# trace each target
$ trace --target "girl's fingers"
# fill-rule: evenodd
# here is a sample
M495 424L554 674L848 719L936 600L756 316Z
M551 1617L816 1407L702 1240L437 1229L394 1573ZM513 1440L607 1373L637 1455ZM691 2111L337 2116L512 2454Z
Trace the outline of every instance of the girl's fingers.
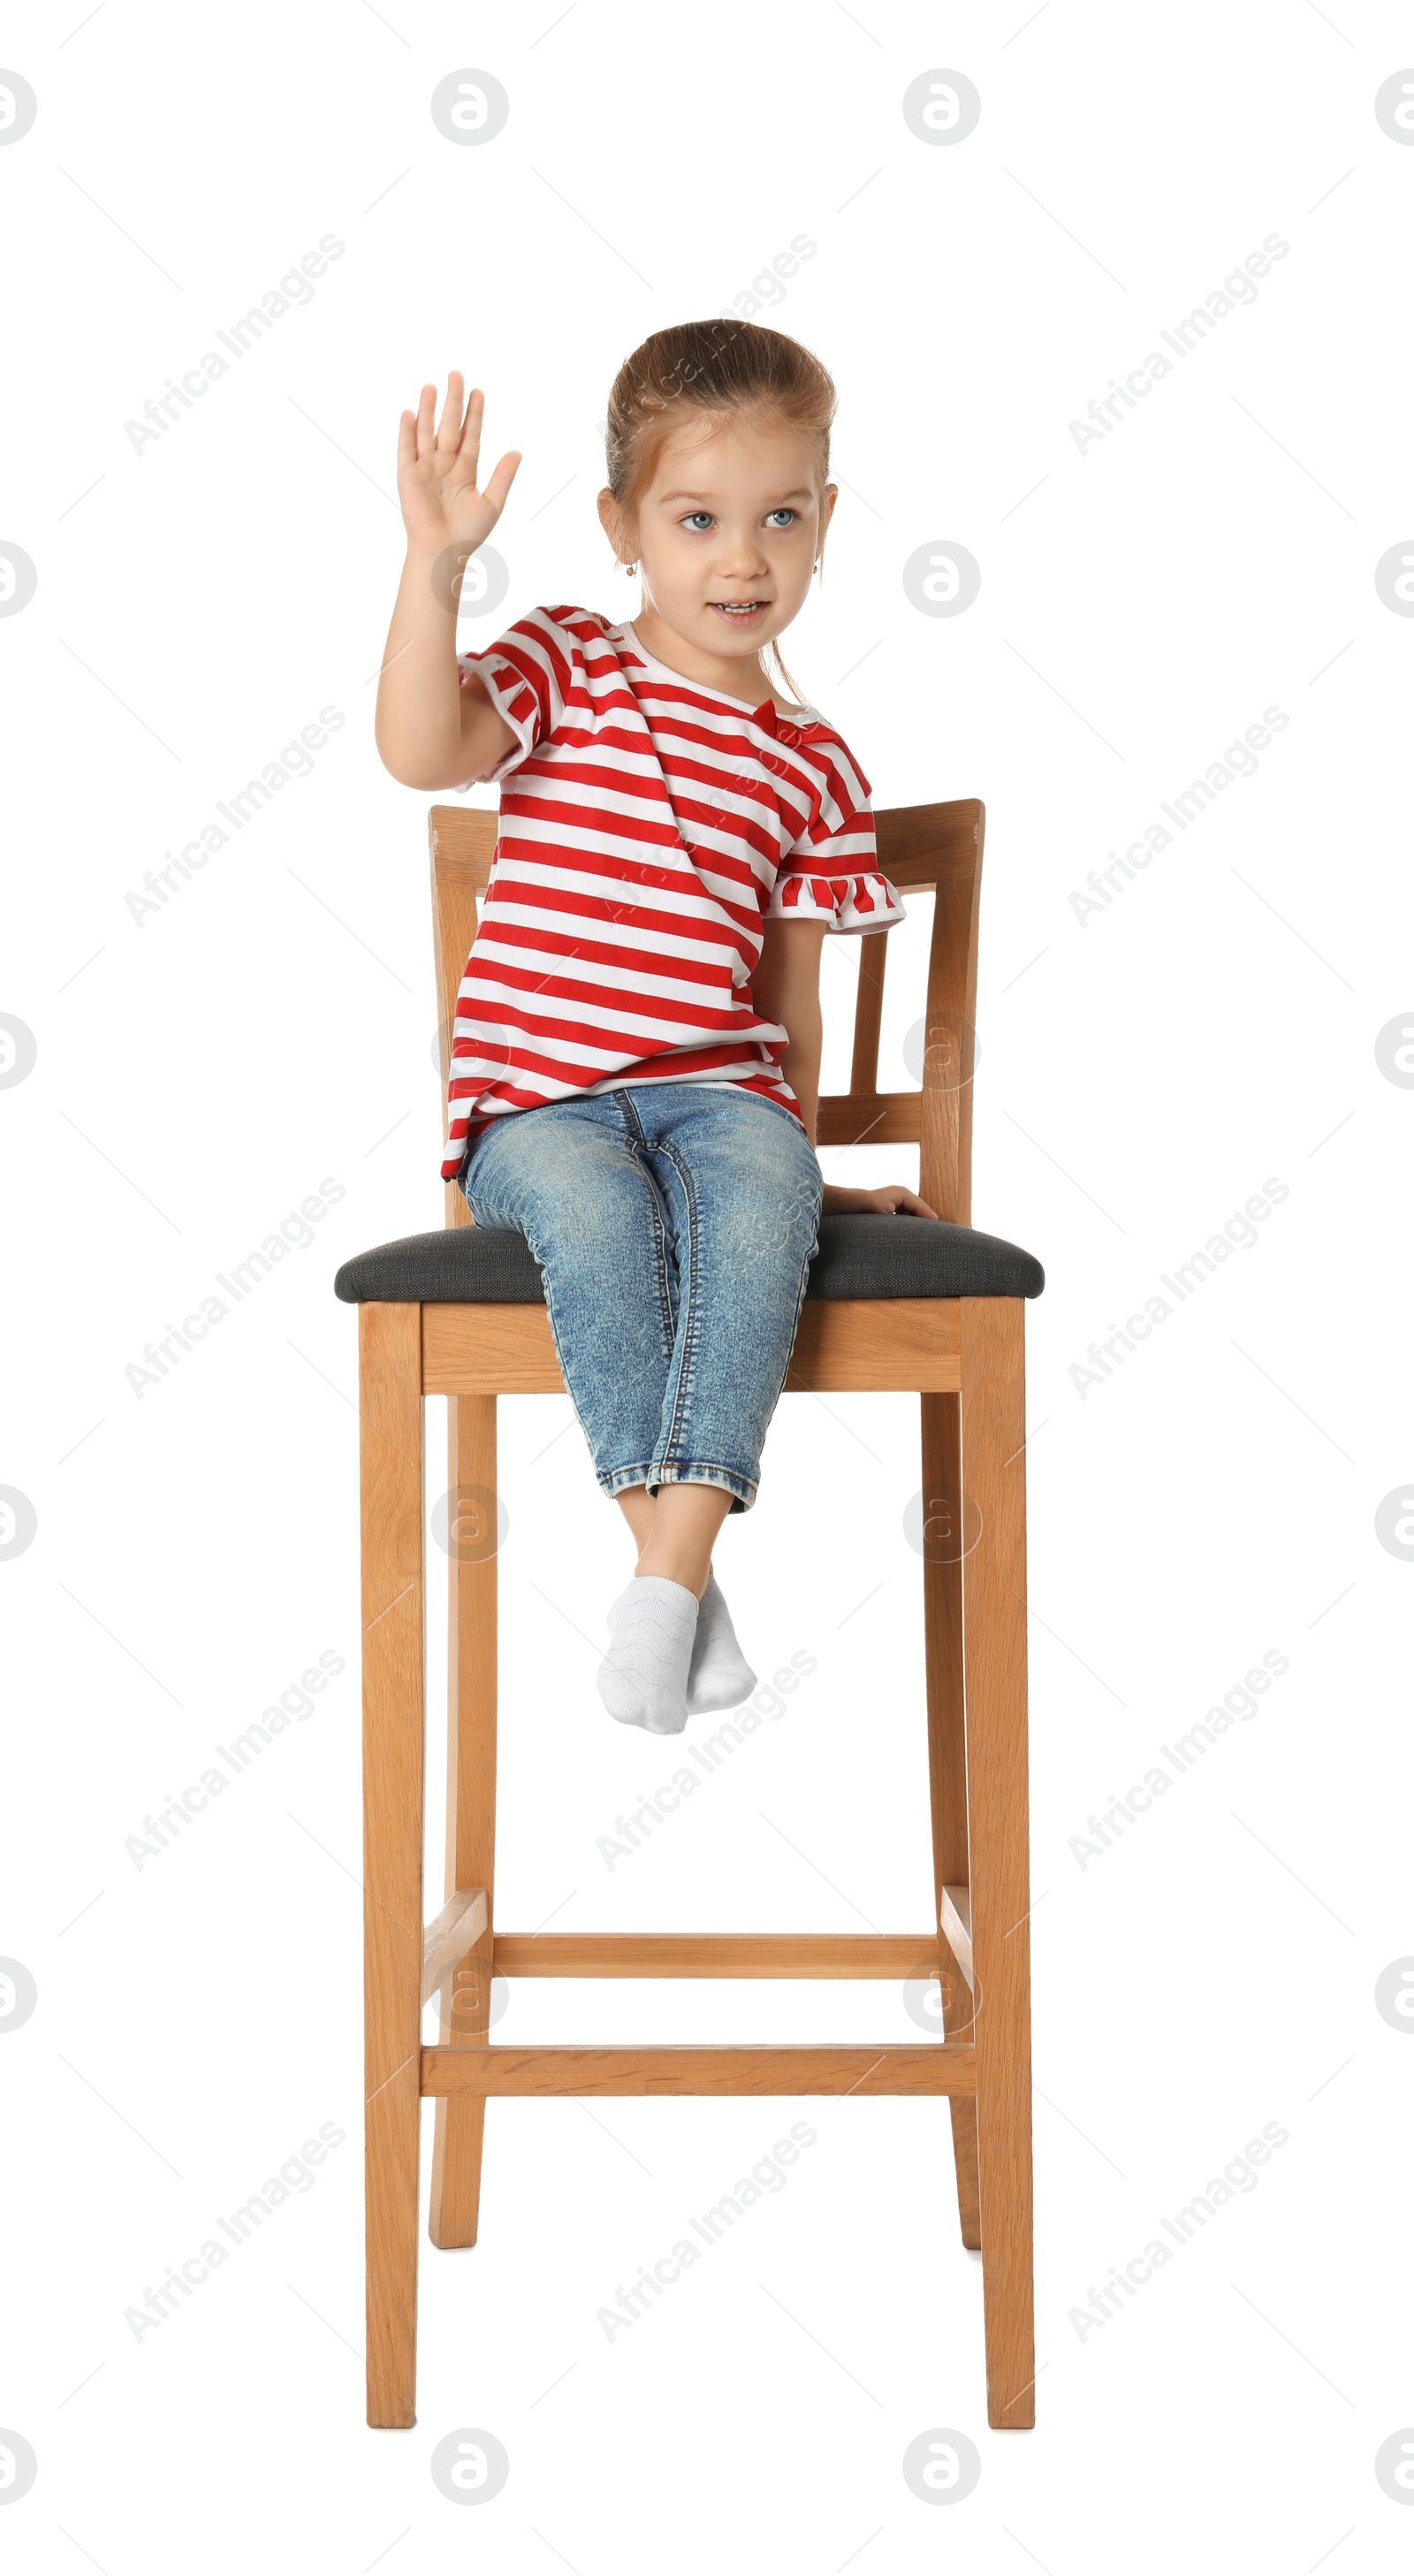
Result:
M499 461L485 488L485 498L494 505L498 515L503 507L515 474L521 461L521 451L507 451Z
M423 384L416 412L405 410L400 417L396 460L400 476L421 466L438 466L458 486L476 488L479 440L485 398L482 388L472 388L462 417L462 378L460 371L450 370L440 423L436 420L437 384ZM521 459L521 451L508 451L499 461L484 495L499 517Z
M473 485L476 480L479 446L484 408L484 391L474 386L468 395L465 421L461 433L460 454Z
M888 1185L872 1194L872 1204L878 1213L907 1214L936 1219L936 1213L921 1197L904 1186Z
M463 380L459 371L451 370L448 375L446 396L436 439L438 447L444 449L456 449L460 442L462 430L462 413L461 408Z

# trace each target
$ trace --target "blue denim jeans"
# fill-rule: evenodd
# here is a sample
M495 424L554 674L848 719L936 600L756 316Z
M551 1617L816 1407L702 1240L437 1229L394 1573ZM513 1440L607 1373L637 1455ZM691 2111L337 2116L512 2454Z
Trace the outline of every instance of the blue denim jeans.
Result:
M818 1235L823 1175L804 1129L788 1110L740 1087L666 1082L633 1085L498 1115L473 1140L459 1181L477 1225L520 1229L543 1270L549 1318L559 1361L605 1494L675 1482L707 1483L730 1491L733 1511L749 1510L757 1493L763 1439L784 1383Z

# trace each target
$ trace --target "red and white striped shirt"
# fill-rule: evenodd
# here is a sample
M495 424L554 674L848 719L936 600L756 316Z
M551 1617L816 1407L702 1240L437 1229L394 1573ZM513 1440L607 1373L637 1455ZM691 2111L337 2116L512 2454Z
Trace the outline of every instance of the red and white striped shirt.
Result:
M904 916L899 894L877 867L870 785L834 728L807 709L800 720L782 718L769 696L756 707L677 674L644 650L631 627L565 605L531 610L484 653L459 656L460 672L475 670L518 742L483 779L502 783L496 853L456 1005L444 1179L456 1179L468 1144L494 1116L622 1085L667 1080L741 1084L802 1115L779 1066L789 1033L755 1011L750 988L768 917L824 919L834 931L878 931Z

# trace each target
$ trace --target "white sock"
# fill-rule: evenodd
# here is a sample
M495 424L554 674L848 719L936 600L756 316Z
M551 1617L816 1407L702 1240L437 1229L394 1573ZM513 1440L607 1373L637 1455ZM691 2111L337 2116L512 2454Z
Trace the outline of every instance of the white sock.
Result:
M686 1686L698 1616L698 1601L690 1589L667 1578L635 1576L608 1609L610 1645L597 1674L599 1693L611 1715L620 1722L639 1725L655 1735L682 1733L687 1721Z
M744 1702L755 1686L757 1677L743 1657L725 1600L714 1574L710 1574L700 1602L687 1686L687 1707L691 1714L701 1714L734 1708Z

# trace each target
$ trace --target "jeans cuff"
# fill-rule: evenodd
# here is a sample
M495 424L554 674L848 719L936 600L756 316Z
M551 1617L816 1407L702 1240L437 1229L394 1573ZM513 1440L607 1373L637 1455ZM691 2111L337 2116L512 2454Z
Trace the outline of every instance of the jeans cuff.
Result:
M715 1464L689 1462L677 1464L657 1464L649 1471L648 1486L651 1495L664 1483L694 1483L711 1485L729 1492L733 1497L731 1512L746 1511L753 1506L758 1490L756 1482L742 1477L732 1470Z
M601 1491L611 1498L623 1491L647 1484L652 1470L647 1461L637 1465L626 1466L616 1470L597 1473L597 1478Z

